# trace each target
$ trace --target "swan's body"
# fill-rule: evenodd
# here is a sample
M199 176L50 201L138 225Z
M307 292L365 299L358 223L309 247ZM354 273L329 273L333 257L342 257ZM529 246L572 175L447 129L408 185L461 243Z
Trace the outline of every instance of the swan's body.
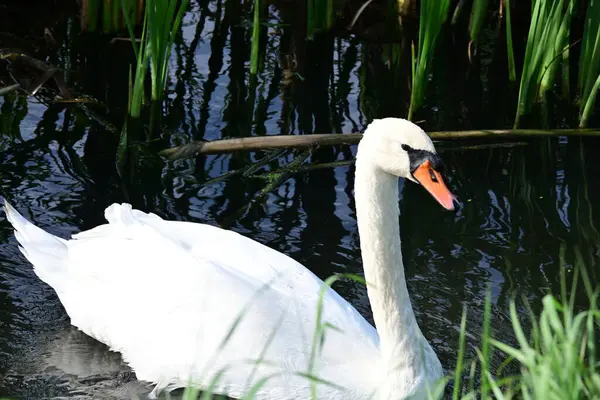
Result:
M303 266L287 256L231 231L196 223L166 221L155 215L131 209L129 205L112 205L104 212L109 223L75 235L70 241L57 238L34 226L6 203L6 212L26 257L34 266L36 274L56 291L73 325L122 354L140 380L156 383L156 390L193 385L233 397L240 397L264 377L269 377L255 394L257 399L310 399L312 381L298 374L308 373L319 295L323 282ZM330 288L324 294L322 322L331 324L338 329L327 329L321 351L317 352L312 375L335 385L316 383L317 399L399 399L411 395L424 396L428 386L442 376L441 364L417 325L408 296L401 257L398 221L397 175L422 182L412 164L429 159L429 174L435 172L435 151L430 140L418 127L404 120L384 119L370 124L359 147L356 170L356 204L365 276L377 331L347 302ZM454 207L442 181L442 189L428 188L446 209ZM216 386L210 385L219 376Z

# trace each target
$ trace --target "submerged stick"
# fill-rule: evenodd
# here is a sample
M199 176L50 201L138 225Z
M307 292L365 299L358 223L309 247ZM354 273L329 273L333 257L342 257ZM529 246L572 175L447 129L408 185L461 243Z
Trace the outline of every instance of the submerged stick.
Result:
M286 181L292 175L292 171L295 171L303 165L306 160L310 155L310 150L306 150L297 156L288 164L281 170L276 173L272 172L268 174L263 174L262 177L266 179L267 183L259 192L255 194L249 202L241 207L219 224L223 228L229 227L231 223L250 209L250 207L259 202L263 201L268 194Z
M249 151L279 148L301 148L324 145L355 144L361 140L363 133L352 133L350 134L321 134L299 135L277 135L216 140L212 141L197 141L163 150L158 154L171 160L188 158L198 154L218 154L239 151ZM483 130L430 132L429 136L434 140L470 139L487 137L518 138L528 137L561 136L600 136L600 130L586 129L567 129L547 130L515 129L513 130Z
M342 167L352 165L355 163L355 159L343 160L324 163L319 163L300 165L298 167L272 171L271 174L279 174L283 173L294 174L304 173L322 169ZM497 143L477 145L471 145L455 147L446 147L438 149L439 153L458 151L480 150L494 148L509 148L525 146L528 143L520 142L515 142L513 143Z
M241 175L248 178L256 178L273 180L267 177L280 176L284 174L294 175L324 169L341 167L353 165L355 161L354 159L346 160L342 160L324 163L296 164L289 164L282 168L264 173L257 173L258 170L274 159L284 155L288 149L274 152L252 164L227 172L215 178L209 180L202 183L204 187L212 184L221 182L234 176ZM490 143L474 145L464 145L449 147L439 147L438 153L443 154L447 152L458 151L481 150L495 148L510 148L526 146L529 143L523 142L507 142L503 143Z
M10 93L20 88L21 87L20 84L16 83L17 84L10 85L6 87L0 88L0 96L2 96Z

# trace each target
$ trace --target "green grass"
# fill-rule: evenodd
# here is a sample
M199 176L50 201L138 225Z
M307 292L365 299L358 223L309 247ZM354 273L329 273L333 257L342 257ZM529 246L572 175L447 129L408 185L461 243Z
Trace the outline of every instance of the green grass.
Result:
M255 0L254 3L253 19L252 42L251 49L250 72L252 75L256 75L258 71L259 63L260 32L261 26L260 22L261 20L261 7L260 0Z
M87 4L87 9L85 25L86 23L86 29L91 32L96 31L98 24L99 13L100 5L99 0L89 0Z
M181 0L179 8L177 8L179 1L175 0L148 0L146 7L146 13L148 20L149 43L151 50L150 60L152 73L152 100L161 101L166 84L166 79L168 68L168 62L173 44L184 14L189 4L189 0Z
M454 398L483 398L508 399L513 398L571 400L593 398L600 398L600 380L599 367L596 349L596 334L600 324L600 312L598 308L598 291L592 287L581 257L578 257L569 291L568 292L565 275L571 270L562 264L561 292L558 296L548 293L543 297L541 314L535 316L525 301L525 308L529 310L531 331L528 336L524 332L515 301L510 302L509 310L510 318L518 347L514 347L493 338L490 332L490 304L489 290L486 298L482 339L482 348L475 361L481 372L481 387L467 390L456 389L461 383L459 366L454 377ZM577 312L574 305L580 273L589 302L589 309ZM491 368L487 351L500 352L504 360L497 370ZM514 376L502 374L502 369L512 362L521 372ZM463 315L458 365L462 367L465 315ZM472 376L467 380L469 386L473 386ZM462 397L455 395L460 391Z
M509 80L512 82L516 82L516 71L514 55L514 51L512 37L512 30L511 9L511 5L510 0L506 0L505 14L506 28L507 56L508 60Z
M461 321L456 366L453 376L444 377L430 398L439 399L446 382L453 381L452 400L483 399L509 399L572 400L600 398L600 366L596 347L597 332L600 327L600 311L598 307L599 290L593 289L580 256L573 269L562 266L561 293L557 295L549 293L543 297L541 311L536 317L527 302L523 303L524 312L519 315L516 299L509 303L509 314L518 347L513 346L495 339L492 332L493 323L491 309L492 305L491 290L487 290L484 306L481 347L476 350L476 357L472 360L466 360L467 310L465 306ZM322 303L318 303L318 321L311 347L311 355L307 374L301 374L314 383L323 383L318 377L318 372L310 368L320 350L320 344L326 328L336 329L322 322ZM580 312L575 310L575 294L578 288L580 274L589 300L589 307ZM259 380L243 399L252 400L258 389L269 377ZM199 393L196 389L186 389L184 393L186 399L196 399ZM530 334L526 334L521 321L529 313ZM502 361L497 368L492 366L491 359L493 353L500 355ZM567 290L566 273L573 270L572 283ZM324 289L340 277L334 276L325 281ZM518 373L512 376L505 372L510 364ZM202 395L203 400L218 398L205 391ZM313 400L317 396L313 390ZM321 290L321 299L325 291Z
M578 82L580 90L580 127L586 127L591 113L593 109L600 84L600 31L599 27L600 21L600 4L596 1L590 1L587 7L579 66L579 78Z
M114 33L124 28L124 17L121 12L122 8L122 0L85 0L81 2L81 20L82 31L93 32L97 31L99 25L103 33ZM138 0L125 0L129 9L132 9L137 20L137 15L143 10L138 10L138 7L143 8L144 1L138 2Z
M469 31L471 40L475 43L478 41L480 32L483 25L485 21L486 15L488 8L489 0L474 0L471 15L469 27Z
M134 51L136 58L135 73L134 75L130 68L128 114L134 118L140 118L142 106L144 102L144 84L148 67L148 59L151 53L151 49L147 45L148 36L147 31L148 29L147 16L146 12L144 15L142 33L139 47L134 33L134 23L131 17L130 3L125 0L121 0L122 7L124 11L124 16L130 35Z
M408 116L411 121L414 114L424 103L426 84L437 42L440 32L448 16L450 0L429 0L421 4L419 19L418 52L416 55L413 46L412 75L412 86L410 106Z
M106 0L103 2L102 11L102 28L104 32L111 32L112 30L112 10L113 2L110 0Z
M136 118L140 116L142 106L144 102L144 83L149 65L151 72L151 97L154 102L161 103L165 89L169 59L174 41L182 21L185 12L189 4L189 0L150 0L146 1L142 34L140 43L138 47L134 33L134 22L132 18L131 1L121 0L121 8L126 11L123 13L137 59L133 82L129 112L132 117Z
M547 91L552 87L560 61L564 59L561 56L568 43L571 18L574 6L574 0L534 0L532 14L520 84L517 111L514 127L518 127L521 117L530 112L536 99L543 99Z

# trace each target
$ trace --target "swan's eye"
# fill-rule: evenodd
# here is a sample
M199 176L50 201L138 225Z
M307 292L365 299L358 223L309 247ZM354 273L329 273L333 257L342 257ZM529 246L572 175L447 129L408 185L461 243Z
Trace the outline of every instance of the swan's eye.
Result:
M429 174L432 181L436 183L438 182L438 180L436 174L435 175L434 170L430 168L429 170Z

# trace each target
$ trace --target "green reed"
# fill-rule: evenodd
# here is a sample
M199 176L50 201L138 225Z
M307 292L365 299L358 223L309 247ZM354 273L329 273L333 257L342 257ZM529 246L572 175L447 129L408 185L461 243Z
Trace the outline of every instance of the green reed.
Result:
M97 29L100 7L100 0L86 0L87 4L85 5L86 9L85 17L85 21L82 21L82 25L85 24L85 29L92 32Z
M152 99L155 101L161 101L166 84L166 78L168 70L168 62L173 44L184 14L189 4L189 0L182 0L178 10L177 7L178 0L149 0L146 6L146 12L148 20L149 43L151 50L150 60L152 71Z
M320 30L327 30L332 27L334 18L334 0L307 0L307 37L312 38L315 33Z
M461 320L459 342L458 352L456 365L455 370L455 377L459 378L461 375L464 368L465 349L466 337L466 316L467 312L466 307L463 307L463 311ZM455 379L453 390L452 399L455 400L459 400L461 390L460 379Z
M141 41L138 47L134 33L134 23L131 18L131 9L125 0L121 0L121 5L124 11L125 21L129 31L136 57L136 70L131 98L130 116L139 118L144 98L144 83L148 66L151 70L151 97L154 102L161 103L166 85L169 59L173 44L190 0L183 0L177 9L178 0L148 0L146 3Z
M516 71L513 46L512 35L511 9L510 0L506 0L505 6L506 30L506 36L507 52L509 75L509 79L512 83L516 81Z
M520 84L517 112L514 127L518 126L522 116L530 112L535 101L538 97L543 99L546 93L553 85L558 65L562 59L561 54L568 45L568 37L574 5L574 0L534 0L532 14Z
M578 83L580 91L580 127L586 127L595 103L597 94L600 87L600 31L599 27L600 21L600 4L596 1L589 1L586 13L583 36L581 44L581 49L579 67Z
M82 31L95 32L99 26L104 33L112 33L124 28L124 17L121 13L122 7L122 0L81 0L81 23ZM144 1L134 0L124 0L128 8L132 10L136 15L135 21L140 19L136 17L141 14L143 7Z
M413 48L411 101L408 115L408 119L411 119L415 112L421 107L424 102L425 92L427 81L427 77L430 71L433 57L438 37L443 26L447 19L450 2L449 0L430 0L421 3L419 21L418 52L416 56Z
M147 13L144 14L142 29L142 33L139 46L138 46L134 32L134 28L129 5L125 0L121 0L125 19L130 35L134 51L136 57L135 74L130 71L128 113L132 118L140 118L142 106L144 102L144 85L148 67L148 59L151 53L151 48L147 45L148 37L147 31L148 29L148 22Z
M478 40L480 32L485 20L487 13L489 0L474 0L471 15L469 27L469 31L471 40L476 43Z
M570 268L565 267L561 256L561 290L557 297L549 292L543 297L541 313L536 317L526 302L525 306L530 316L531 331L527 336L523 329L515 301L511 301L509 307L510 318L518 345L517 348L492 338L489 327L491 318L491 301L489 288L485 301L484 328L482 335L483 349L477 351L477 362L482 376L481 387L465 390L457 389L461 381L461 369L457 367L455 375L454 399L459 398L457 393L461 392L462 399L486 398L505 399L517 398L532 399L559 399L570 400L600 397L600 377L597 358L595 337L600 324L600 311L598 307L598 291L593 288L581 256L577 256L570 290L567 290L566 273ZM589 300L589 307L582 311L576 312L574 306L580 274ZM489 364L489 353L486 357L486 343L503 355L504 360L496 370L492 369ZM503 369L511 363L519 368L519 374L512 376L502 376ZM458 366L462 366L462 355L465 327L463 315ZM469 386L473 386L473 373L471 372L468 382ZM561 254L565 254L563 245Z
M257 74L258 70L259 58L260 30L261 26L260 22L261 18L261 7L260 0L254 0L253 22L252 39L251 49L250 72L253 75Z
M597 330L600 326L600 310L598 306L599 291L593 288L580 254L576 252L576 263L572 269L564 265L564 245L561 249L561 292L556 295L549 293L543 297L541 312L536 316L526 301L524 305L529 318L530 332L525 334L515 300L509 302L510 319L518 346L512 346L493 338L492 329L492 300L489 286L485 294L481 347L476 349L475 360L466 360L467 311L465 306L461 319L456 368L453 376L443 378L430 394L429 399L442 399L443 389L450 378L454 380L452 400L493 399L501 400L517 398L530 399L577 400L591 398L600 398L600 367L596 345ZM314 384L336 384L320 380L312 367L325 330L329 326L321 320L322 306L321 300L316 311L318 321L311 347L308 373L298 373ZM575 298L581 277L589 302L588 308L581 311L575 311ZM261 378L242 398L246 400L254 399L259 388L274 375ZM225 371L216 375L201 398L208 399L219 398L210 393ZM186 399L196 399L199 394L198 389L187 388L184 393ZM497 368L492 367L490 360L493 353L501 355L502 361ZM322 299L326 288L339 278L331 277L325 282L318 298ZM514 375L509 375L503 371L512 364L518 372ZM566 272L573 271L571 286L567 288ZM477 369L481 377L478 386L475 377ZM365 284L361 278L349 277ZM468 374L462 379L467 366ZM314 389L312 399L317 399ZM261 358L260 363L269 362Z
M112 30L111 28L112 4L111 0L105 0L103 4L102 11L102 28L104 32L111 32Z

